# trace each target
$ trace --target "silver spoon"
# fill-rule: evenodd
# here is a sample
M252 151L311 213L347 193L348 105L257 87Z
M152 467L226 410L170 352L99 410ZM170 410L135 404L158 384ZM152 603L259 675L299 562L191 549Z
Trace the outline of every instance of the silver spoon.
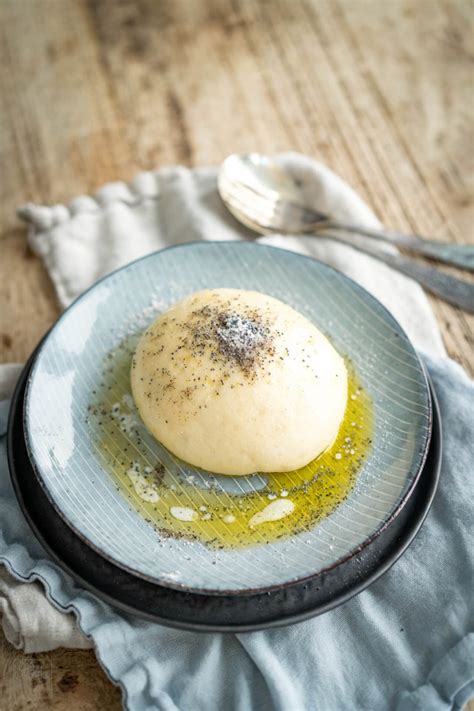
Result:
M218 187L221 197L231 213L241 222L259 234L277 233L290 234L321 233L335 240L349 245L378 259L419 282L428 290L452 304L474 313L474 285L446 274L430 266L416 262L399 254L391 254L369 245L362 245L333 232L326 234L326 230L348 231L383 240L412 251L474 272L474 247L467 245L454 245L423 239L417 236L390 232L381 232L334 221L328 216L305 205L300 188L292 177L275 161L263 155L253 153L229 156L222 165L218 177Z

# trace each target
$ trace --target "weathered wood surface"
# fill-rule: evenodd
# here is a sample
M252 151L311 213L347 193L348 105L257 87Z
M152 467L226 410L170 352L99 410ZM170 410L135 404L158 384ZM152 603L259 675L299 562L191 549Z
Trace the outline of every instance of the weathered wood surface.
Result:
M264 152L293 149L318 157L355 186L387 225L447 240L474 241L473 160L473 4L465 0L267 0L129 0L0 0L0 361L24 360L59 312L43 267L26 246L24 229L15 218L15 207L28 200L52 204L95 189L108 180L131 178L137 171L180 162L188 165L218 163L230 152L256 149ZM4 643L0 647L0 710L36 708L118 709L119 695L96 664L92 652L59 651L27 658ZM473 373L473 318L432 298L448 352Z

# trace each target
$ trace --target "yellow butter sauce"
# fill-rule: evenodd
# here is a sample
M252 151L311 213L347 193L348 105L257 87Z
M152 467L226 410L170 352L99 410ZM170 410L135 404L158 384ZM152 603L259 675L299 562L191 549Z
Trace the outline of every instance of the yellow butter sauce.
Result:
M139 336L129 336L105 360L102 381L92 394L87 417L105 472L112 477L118 489L158 532L162 536L183 537L198 540L217 548L239 548L273 541L307 530L339 506L352 490L371 444L373 421L373 407L370 399L348 363L349 389L347 409L337 438L332 447L305 467L291 472L262 475L267 482L265 488L248 493L228 494L216 488L206 489L197 486L190 477L178 480L171 469L167 469L140 434L143 428L133 404L130 386L130 371L131 361Z

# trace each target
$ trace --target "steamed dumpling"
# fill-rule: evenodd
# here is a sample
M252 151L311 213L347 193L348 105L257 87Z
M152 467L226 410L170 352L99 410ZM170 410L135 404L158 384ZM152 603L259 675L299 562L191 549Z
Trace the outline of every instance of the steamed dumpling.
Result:
M335 439L345 412L347 397L347 375L344 361L322 333L303 316L281 301L257 292L232 289L215 289L194 293L161 315L144 333L134 355L131 374L132 392L141 417L151 433L174 454L189 463L212 472L231 475L244 475L256 472L289 471L305 465L329 447Z

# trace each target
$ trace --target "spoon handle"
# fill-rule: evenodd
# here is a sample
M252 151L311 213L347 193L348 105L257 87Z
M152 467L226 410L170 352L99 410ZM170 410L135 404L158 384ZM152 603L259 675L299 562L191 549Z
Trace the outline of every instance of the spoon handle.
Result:
M352 247L381 261L418 282L430 292L451 304L459 307L474 314L474 283L469 283L442 272L430 266L418 263L400 254L390 254L367 245L363 246L356 244L349 238L342 237L337 234L331 233L327 235L335 240Z
M336 229L360 234L385 241L413 252L457 267L469 271L474 271L474 245L466 245L450 244L422 238L416 235L387 231L380 231L368 229L364 227L350 224L338 223L330 221L317 229Z

